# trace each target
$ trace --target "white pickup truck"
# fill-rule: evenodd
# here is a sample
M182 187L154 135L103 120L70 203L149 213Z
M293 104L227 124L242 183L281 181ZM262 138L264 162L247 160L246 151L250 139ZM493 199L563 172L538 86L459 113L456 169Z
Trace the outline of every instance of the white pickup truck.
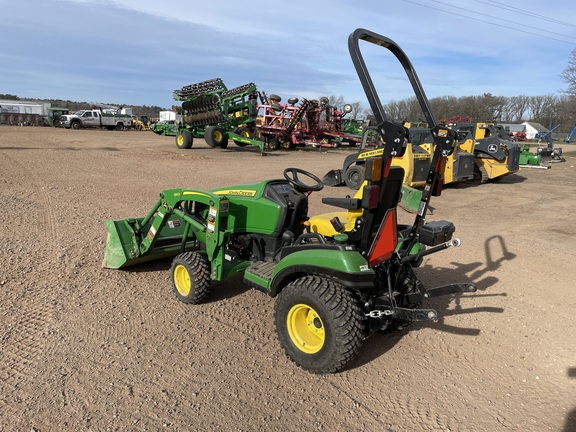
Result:
M131 115L123 114L117 114L105 112L101 110L98 109L94 110L82 110L70 115L61 115L60 124L62 127L75 129L86 128L92 128L96 127L101 128L106 128L110 130L122 130L131 128L132 124L132 119Z

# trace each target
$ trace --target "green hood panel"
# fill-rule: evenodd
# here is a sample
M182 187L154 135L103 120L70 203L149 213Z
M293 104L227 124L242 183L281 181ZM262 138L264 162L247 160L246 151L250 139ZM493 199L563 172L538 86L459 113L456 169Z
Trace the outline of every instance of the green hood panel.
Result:
M282 210L280 205L265 197L264 192L266 186L272 181L264 181L214 189L210 191L217 195L223 195L228 198L230 205L229 219L228 223L229 229L235 232L247 232L268 235L275 233Z

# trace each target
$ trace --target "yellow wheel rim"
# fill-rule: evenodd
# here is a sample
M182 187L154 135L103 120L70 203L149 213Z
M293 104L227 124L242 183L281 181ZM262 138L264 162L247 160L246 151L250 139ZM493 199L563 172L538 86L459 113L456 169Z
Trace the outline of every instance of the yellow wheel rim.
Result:
M315 354L321 350L325 341L325 329L322 320L317 312L310 306L303 304L297 304L292 307L288 313L287 318L287 327L290 338L295 345L303 352L307 354Z
M178 138L178 145L181 145L179 146L183 145L184 140L182 135L179 135Z
M189 296L191 289L191 283L189 274L187 269L183 265L179 265L174 269L173 276L175 286L179 294L183 296Z
M219 131L217 130L215 131L213 136L216 142L220 142L223 138L223 134Z

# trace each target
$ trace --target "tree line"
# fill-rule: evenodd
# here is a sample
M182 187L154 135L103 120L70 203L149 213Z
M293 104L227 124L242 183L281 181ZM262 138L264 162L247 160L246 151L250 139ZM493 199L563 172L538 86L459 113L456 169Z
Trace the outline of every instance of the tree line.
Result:
M527 121L539 123L545 127L550 128L558 126L557 133L569 133L576 123L576 95L572 94L558 95L530 96L524 95L508 97L497 96L487 93L481 95L457 97L451 96L436 97L429 100L432 111L438 120L446 119L455 116L470 117L472 122L520 123ZM416 97L409 98L390 102L384 105L384 109L390 120L401 122L405 121L418 122L426 121ZM92 107L92 103L53 99L25 99L31 101L48 102L54 107L68 108L71 112ZM154 118L158 117L158 113L167 109L157 106L143 106L130 106L134 114ZM365 118L372 115L371 111L363 107L360 102L349 103L352 107L352 111L348 114L348 118ZM328 100L331 106L343 107L346 102L343 97L331 95ZM22 100L18 96L9 94L0 94L0 100ZM123 105L110 104L119 107Z
M70 110L70 112L75 112L79 110L91 108L95 106L94 103L86 102L77 102L68 100L52 99L37 99L33 98L24 100L28 101L32 101L45 103L49 103L53 107L66 108ZM101 104L101 106L114 106L120 108L124 107L132 109L133 114L140 116L147 116L151 118L157 118L160 111L164 111L167 109L157 106L150 106L144 105L140 106L109 103L111 104ZM10 94L0 94L0 100L12 100L17 101L22 100L20 97Z
M561 132L570 132L576 123L576 97L569 95L557 95L531 96L523 95L510 97L496 96L489 93L477 96L467 96L461 97L447 96L432 98L429 101L432 111L438 120L444 119L456 116L470 117L472 122L521 123L525 121L536 122L548 128L560 125L556 131ZM415 97L405 99L384 104L384 109L391 120L425 121L420 105Z
M576 49L573 49L566 65L560 76L568 87L558 95L551 94L540 96L530 96L524 95L508 97L493 95L487 92L481 95L460 97L446 96L433 98L429 101L432 110L438 120L457 116L468 117L474 122L520 123L527 121L539 123L545 127L552 128L558 126L557 131L561 133L569 133L576 124ZM425 121L419 105L415 97L398 101L391 101L383 107L391 119L399 121ZM372 113L365 111L365 116Z
M451 96L436 97L429 100L431 109L438 121L455 117L467 117L472 122L521 123L525 121L538 123L549 129L559 126L556 130L560 133L569 133L576 123L576 95L567 94L561 95L528 96L524 95L509 97L492 95L488 92L481 95L457 97ZM404 99L391 101L383 106L385 112L390 120L401 123L405 121L416 122L426 122L416 96ZM363 107L360 102L351 103L352 111L347 115L351 118L366 118L372 115L372 111ZM342 96L329 96L330 105L341 107L345 102Z
M558 126L557 131L561 133L569 133L576 123L576 48L569 57L567 66L560 75L568 87L561 95L528 96L524 95L508 97L493 95L487 92L481 95L460 97L448 96L437 97L429 100L430 106L438 121L457 116L470 118L473 122L521 123L525 121L535 122L551 129ZM416 97L390 102L384 105L384 109L390 120L401 122L405 121L418 122L425 122L424 117ZM72 112L90 107L91 103L83 102L75 102L68 100L52 100L30 99L34 101L50 102L51 106L67 108ZM134 114L156 118L159 112L166 109L156 106L145 106L132 106ZM365 109L360 102L349 103L353 109L347 114L349 118L365 118L373 114L370 109ZM329 99L329 105L343 108L346 102L343 97L331 95ZM20 100L19 96L8 94L0 94L0 99L9 100Z

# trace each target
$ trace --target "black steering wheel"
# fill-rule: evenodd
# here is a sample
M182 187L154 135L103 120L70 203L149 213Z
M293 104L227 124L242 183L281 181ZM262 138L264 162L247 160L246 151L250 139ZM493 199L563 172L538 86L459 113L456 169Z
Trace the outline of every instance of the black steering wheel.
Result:
M323 189L324 185L318 177L311 173L301 169L297 168L286 168L283 173L285 178L293 187L302 192L306 192L319 191ZM309 186L298 179L298 173L313 180L317 183Z

